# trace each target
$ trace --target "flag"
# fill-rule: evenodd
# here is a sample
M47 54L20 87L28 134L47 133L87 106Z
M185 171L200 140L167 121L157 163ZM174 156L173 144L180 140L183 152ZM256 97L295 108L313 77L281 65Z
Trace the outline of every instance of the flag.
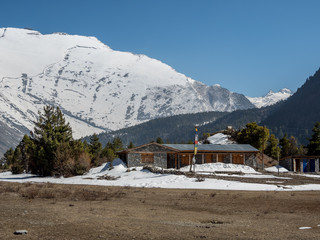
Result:
M198 130L196 126L195 129L195 136L194 151L194 155L198 154L197 153L198 143Z

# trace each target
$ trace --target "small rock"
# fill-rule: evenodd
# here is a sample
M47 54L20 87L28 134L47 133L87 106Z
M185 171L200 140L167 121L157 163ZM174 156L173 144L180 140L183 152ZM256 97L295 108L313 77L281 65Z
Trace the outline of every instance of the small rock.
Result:
M28 233L28 231L26 230L17 230L13 233L16 235L23 235Z

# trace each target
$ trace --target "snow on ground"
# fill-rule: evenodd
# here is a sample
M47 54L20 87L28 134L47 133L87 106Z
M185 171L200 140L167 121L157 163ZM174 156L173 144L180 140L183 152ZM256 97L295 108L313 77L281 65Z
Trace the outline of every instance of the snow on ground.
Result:
M211 144L233 144L234 142L229 140L228 137L229 136L222 133L218 133L216 134L215 134L207 138L207 139L210 143Z
M265 168L265 171L273 173L279 173L277 172L282 173L288 173L289 171L285 168L281 166L277 165L278 166L274 166L267 168Z
M304 185L286 186L267 184L246 183L242 182L207 178L206 181L198 182L196 178L189 178L183 175L163 174L153 173L140 167L132 168L128 169L120 159L116 159L113 163L112 168L108 162L99 167L91 169L86 175L78 176L67 178L40 177L30 174L25 174L13 175L9 172L0 173L0 181L21 182L47 182L59 184L81 184L90 185L113 186L147 187L150 188L164 188L187 189L204 189L227 190L239 190L262 191L297 191L316 190L320 191L320 184L310 184ZM107 175L117 178L114 180L99 180L99 177ZM246 177L246 172L242 177ZM235 167L233 168L237 169L240 167ZM251 176L253 173L249 173Z
M196 164L196 166L195 168L197 172L219 172L246 173L260 174L261 173L257 172L252 168L246 165L235 164L217 163L210 163L206 164ZM181 167L180 171L186 172L189 171L190 167L191 166Z
M306 177L315 178L320 178L320 175L308 174L298 174L298 175Z

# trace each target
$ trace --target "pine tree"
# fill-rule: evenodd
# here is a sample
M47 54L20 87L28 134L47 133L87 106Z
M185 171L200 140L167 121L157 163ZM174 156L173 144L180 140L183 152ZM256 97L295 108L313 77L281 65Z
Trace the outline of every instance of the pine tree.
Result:
M240 131L237 136L237 142L244 144L249 144L258 149L261 151L266 148L266 144L268 140L269 136L269 130L263 126L259 126L256 122L251 122L253 123L248 123L245 128Z
M290 152L291 144L288 138L287 139L287 135L286 133L283 137L283 138L280 139L279 143L281 150L281 157L283 158L289 156L290 156Z
M128 149L134 148L135 147L133 143L131 141L128 146Z
M102 145L99 140L98 136L94 133L90 138L89 148L89 152L91 156L92 162L93 165L97 166L99 161L100 155L102 151Z
M116 137L113 139L112 146L112 147L115 153L123 150L124 149L122 141L120 137Z
M277 159L278 157L279 152L280 154L280 149L278 145L279 141L278 140L275 136L274 134L271 134L268 140L268 144L266 150L265 149L265 154L269 156L274 159Z
M29 165L34 157L35 145L34 141L27 135L24 135L24 136L21 142L19 143L18 148L20 149L22 156L22 163L21 163L23 167L26 171L27 173L29 170Z
M164 142L161 137L159 137L156 139L156 143L161 144L165 143Z
M292 136L289 138L290 146L289 151L289 155L292 156L298 154L299 150L297 142L294 136Z
M34 142L36 146L36 153L32 163L30 167L32 166L31 170L33 173L37 173L44 176L51 175L55 174L64 165L64 161L66 161L69 159L58 158L61 156L66 156L66 151L70 151L70 147L69 144L72 139L72 130L69 124L70 123L66 123L65 119L59 107L55 108L52 106L44 106L43 113L39 111L39 116L38 120L35 124L34 133Z
M311 138L309 139L309 143L307 147L308 149L308 155L312 155L319 156L320 154L320 122L316 122L312 130L313 133Z
M14 150L15 149L11 148L4 153L4 156L1 160L2 169L3 168L8 168L13 164L14 158Z

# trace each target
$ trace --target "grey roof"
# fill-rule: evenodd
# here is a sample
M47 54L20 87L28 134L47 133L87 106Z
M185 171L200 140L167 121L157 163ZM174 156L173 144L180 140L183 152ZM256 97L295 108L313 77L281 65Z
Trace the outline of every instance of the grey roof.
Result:
M230 152L228 151L237 152L258 152L259 150L248 144L200 144L198 146L198 151L216 151L223 152L223 151ZM194 149L194 144L162 144L165 146L170 147L176 149L180 151L193 151Z

